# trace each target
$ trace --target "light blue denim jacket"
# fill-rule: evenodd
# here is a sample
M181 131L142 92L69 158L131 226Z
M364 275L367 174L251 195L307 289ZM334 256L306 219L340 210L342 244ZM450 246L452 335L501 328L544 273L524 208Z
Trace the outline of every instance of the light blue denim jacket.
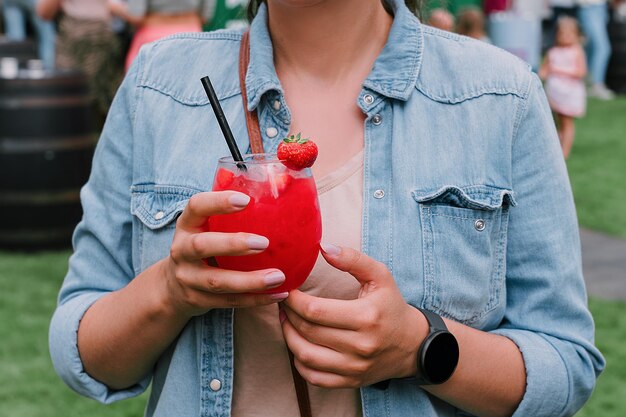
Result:
M407 302L478 329L508 337L518 345L524 357L527 375L527 390L515 416L563 416L573 414L588 398L605 363L594 343L594 324L586 305L576 216L566 170L550 112L539 80L520 60L492 46L421 25L400 0L394 1L395 17L389 39L364 84L357 103L366 116L362 232L362 250L388 266ZM106 403L138 395L152 382L147 416L230 416L233 385L233 311L219 308L192 320L155 365L153 372L128 390L113 390L85 374L77 349L77 329L84 312L97 299L128 284L140 272L168 254L176 219L194 193L210 190L217 158L229 153L199 79L209 74L240 147L246 150L248 141L237 70L241 32L221 31L211 33L178 35L144 47L115 99L96 152L91 176L81 194L85 214L74 235L75 249L50 328L50 352L59 375L77 392ZM266 9L262 6L251 28L251 60L247 76L248 109L257 109L266 150L272 151L289 131L291 115L273 65ZM387 389L361 388L364 416L455 416L463 413L406 380L393 380Z

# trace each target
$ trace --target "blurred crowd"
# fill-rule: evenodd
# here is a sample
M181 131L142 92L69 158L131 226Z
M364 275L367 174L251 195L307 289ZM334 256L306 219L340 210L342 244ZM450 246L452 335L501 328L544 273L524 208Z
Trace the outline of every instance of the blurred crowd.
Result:
M246 25L245 12L248 0L0 0L2 18L1 22L0 41L9 42L25 41L32 36L36 42L41 66L48 70L79 70L87 75L97 111L103 120L124 74L142 45L179 32L197 32Z
M560 20L565 17L575 19L580 29L579 43L583 46L588 69L589 95L601 99L608 100L613 98L614 94L605 84L607 69L612 52L608 29L610 17L617 21L626 22L626 0L483 0L481 4L461 8L456 15L443 7L434 8L428 14L427 23L437 28L461 34L501 46L527 60L535 69L539 68L541 56L557 43L557 30ZM509 45L513 38L517 38L518 45ZM532 56L533 43L536 43L536 56ZM489 35L493 31L497 37L493 42ZM549 68L544 66L544 73Z
M424 0L424 21L429 25L491 43L508 50L528 62L544 78L549 99L557 118L566 156L573 140L573 120L584 115L586 97L590 96L605 100L614 99L615 93L606 85L607 69L612 54L611 41L607 27L610 19L626 26L626 0ZM60 70L79 69L87 75L98 111L103 119L121 79L143 44L178 32L203 31L247 25L245 14L247 0L0 0L2 18L1 23L0 42L26 40L31 33L37 44L39 58L43 68ZM626 40L626 28L620 37ZM624 67L625 57L619 60ZM623 67L617 72L626 74ZM626 89L626 80L621 81Z
M537 71L544 83L548 100L555 117L564 158L569 156L575 138L575 120L585 115L588 96L603 100L612 100L616 95L606 84L609 63L613 61L614 70L621 78L615 85L625 87L626 49L623 44L626 40L626 0L485 0L476 4L460 8L455 15L447 7L436 7L430 10L426 19L427 24L446 31L454 32L502 47L524 59ZM615 37L615 42L621 42L618 48L612 48L611 34Z

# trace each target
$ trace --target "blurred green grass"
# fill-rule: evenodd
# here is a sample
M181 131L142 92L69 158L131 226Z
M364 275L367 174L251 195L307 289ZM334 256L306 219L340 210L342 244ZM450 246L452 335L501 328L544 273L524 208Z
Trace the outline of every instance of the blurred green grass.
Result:
M125 417L142 416L147 395L106 406L79 396L66 387L55 374L48 353L47 336L48 324L54 308L57 294L67 267L68 251L32 254L0 253L0 350L0 416L23 417ZM578 133L568 165L581 225L619 236L626 237L626 164L626 98L610 102L590 101L588 116L578 122ZM590 308L596 320L596 342L608 361L607 369L600 379L591 400L578 415L585 417L626 417L626 350L623 346L626 339L626 302L591 299Z
M0 253L0 318L0 371L0 416L23 417L127 417L142 416L147 395L105 406L74 393L61 382L54 372L48 353L47 335L48 323L54 309L56 296L65 272L69 252L63 251L31 255ZM623 417L626 413L626 405L622 399L626 397L626 349L622 348L626 337L626 303L592 299L589 305L596 320L596 340L608 363L607 369L600 379L596 390L590 401L579 415L585 417Z
M0 357L0 417L123 417L142 416L147 395L134 399L105 406L79 396L64 385L55 373L48 352L48 325L56 303L56 297L67 268L67 261L70 253L66 251L58 252L39 253L35 255L7 253L0 253Z
M576 202L579 219L582 226L609 234L626 238L626 96L612 101L589 100L587 117L577 121L577 132L571 155L567 163Z

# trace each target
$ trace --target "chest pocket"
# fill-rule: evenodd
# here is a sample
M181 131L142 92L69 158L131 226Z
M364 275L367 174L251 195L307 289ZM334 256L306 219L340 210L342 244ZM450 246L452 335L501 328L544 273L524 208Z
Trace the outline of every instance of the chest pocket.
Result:
M134 241L133 246L133 263L136 275L164 257L169 253L175 229L177 217L181 214L188 202L190 197L200 191L194 189L178 186L168 186L149 184L142 184L131 187L131 213L134 217L133 222Z
M413 191L413 197L419 205L422 233L424 280L424 308L459 322L477 326L485 316L499 305L505 295L506 244L509 206L515 205L512 190L480 185L465 187L446 186L436 191Z

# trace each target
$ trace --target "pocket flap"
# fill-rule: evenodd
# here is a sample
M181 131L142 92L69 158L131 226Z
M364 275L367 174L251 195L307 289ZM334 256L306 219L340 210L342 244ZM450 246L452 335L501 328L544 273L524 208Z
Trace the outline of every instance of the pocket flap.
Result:
M446 204L464 208L484 210L495 210L505 205L516 206L513 190L485 185L476 185L461 187L451 185L447 185L435 190L416 190L412 192L412 196L418 203L427 204Z
M135 216L147 227L154 230L164 227L176 219L186 206L190 197L201 191L179 186L166 186L147 184L142 184L131 187L131 213Z

